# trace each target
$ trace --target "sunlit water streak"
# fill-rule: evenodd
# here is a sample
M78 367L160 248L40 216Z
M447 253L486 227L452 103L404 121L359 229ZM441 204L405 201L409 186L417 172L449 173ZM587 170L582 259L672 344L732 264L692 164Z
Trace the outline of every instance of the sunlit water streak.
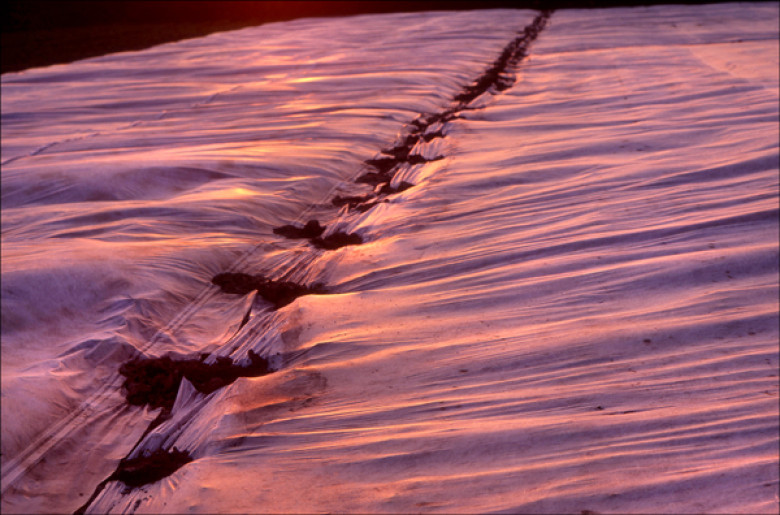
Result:
M118 387L105 388L119 365L139 348L152 355L232 348L278 354L282 370L269 376L242 379L206 397L183 388L174 418L158 431L196 459L165 480L128 493L111 483L91 508L94 512L453 511L559 512L564 511L773 512L777 510L778 170L777 5L729 5L556 12L511 90L475 100L476 109L445 125L446 138L419 145L419 153L447 159L405 168L397 177L417 185L362 214L338 212L324 202L333 191L353 195L367 190L350 182L417 114L441 110L535 15L529 11L400 14L280 23L2 77L2 267L3 511L73 511L127 452L155 414L125 406ZM234 336L253 297L217 295L208 280L230 267L261 271L284 270L297 262L309 263L297 279L325 281L334 293L302 297L273 314L262 309ZM304 242L282 240L271 229L310 217L361 234L368 243L318 255ZM41 462L23 461L38 437L89 401L83 420L65 424Z

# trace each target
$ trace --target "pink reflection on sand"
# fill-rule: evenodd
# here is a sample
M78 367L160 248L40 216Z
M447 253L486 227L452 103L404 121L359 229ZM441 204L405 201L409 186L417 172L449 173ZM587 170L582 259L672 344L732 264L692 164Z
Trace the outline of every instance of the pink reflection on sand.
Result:
M169 419L148 434L145 443L185 449L193 459L166 478L130 492L111 480L86 512L427 511L464 512L775 512L777 508L777 191L777 71L777 16L777 6L762 3L557 11L519 70L514 88L474 99L474 109L430 129L442 135L414 144L420 163L404 162L393 179L415 185L363 212L331 206L328 199L372 191L353 182L402 137L401 128L422 113L439 113L536 14L530 11L492 10L301 20L238 31L3 77L2 434L4 511L37 512L78 508L139 439L158 412L125 404L115 370L132 356L205 353L245 359L250 350L268 356L279 371L262 377L244 377L207 395L184 388ZM274 275L288 270L301 285L323 280L331 293L303 296L275 311L254 294L218 295L210 279L226 270ZM359 234L366 243L325 252L275 234L272 228L317 219L333 231Z

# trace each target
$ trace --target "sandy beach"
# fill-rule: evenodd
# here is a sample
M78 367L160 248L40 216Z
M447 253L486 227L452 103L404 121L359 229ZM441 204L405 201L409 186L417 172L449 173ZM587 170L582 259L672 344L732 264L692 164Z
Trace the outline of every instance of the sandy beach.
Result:
M439 11L296 19L2 75L2 513L776 513L780 506L778 474L779 150L778 6L772 2L598 9Z

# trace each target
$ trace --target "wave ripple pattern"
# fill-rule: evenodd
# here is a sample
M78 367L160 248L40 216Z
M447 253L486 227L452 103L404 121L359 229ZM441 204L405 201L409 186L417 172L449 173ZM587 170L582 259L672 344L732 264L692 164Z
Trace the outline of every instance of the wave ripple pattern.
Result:
M398 168L391 185L398 192L359 214L328 202L334 195L361 196L372 188L354 182L413 119L442 111L536 15L533 11L500 10L379 15L285 22L2 76L2 512L74 512L138 442L186 451L191 459L165 478L132 490L112 481L86 509L86 513L451 512L547 513L678 512L778 512L778 5L745 4L556 11L504 88L488 90L418 141L412 153L423 157ZM183 381L168 421L146 434L159 411L125 403L116 371L130 358L171 352L270 358L276 373L242 378L205 396ZM300 265L295 281L328 284L327 294L302 296L272 312L256 294L220 295L210 278L229 269L274 274ZM313 219L362 238L362 243L324 252L274 234L274 227Z

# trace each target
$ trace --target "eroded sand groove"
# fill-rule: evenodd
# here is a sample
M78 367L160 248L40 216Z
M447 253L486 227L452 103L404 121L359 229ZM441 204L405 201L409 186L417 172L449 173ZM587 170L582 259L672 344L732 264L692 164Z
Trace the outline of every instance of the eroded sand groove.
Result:
M162 409L129 453L122 459L114 472L99 484L89 499L76 513L84 513L110 481L121 481L125 486L125 492L163 479L194 459L189 452L175 447L137 451L151 431L172 417L184 378L202 395L207 395L233 382L239 377L256 377L275 372L267 359L249 349L247 363L236 363L232 358L204 353L188 356L169 354L158 358L139 356L123 364L118 372L125 378L122 386L127 404ZM446 137L445 124L460 117L460 112L473 108L469 104L485 93L498 93L511 87L515 81L514 69L528 54L529 47L546 25L552 11L543 11L506 46L492 65L454 97L451 106L437 113L422 113L404 127L400 141L380 151L382 156L363 161L370 169L355 179L354 184L371 186L372 191L352 196L334 196L329 203L346 213L364 212L391 196L416 186L408 181L392 182L402 165L416 165L445 159L444 154L429 158L413 153L418 143ZM317 258L314 254L273 279L262 274L238 272L224 272L214 276L211 282L227 295L246 295L255 291L268 305L265 311L275 311L293 302L300 296L329 293L329 288L321 284L306 285L288 279ZM304 226L287 225L275 228L273 233L289 239L306 239L314 249L326 251L363 243L361 235L336 230L326 235L328 229L317 220L310 220ZM253 308L249 308L241 324L245 325Z

